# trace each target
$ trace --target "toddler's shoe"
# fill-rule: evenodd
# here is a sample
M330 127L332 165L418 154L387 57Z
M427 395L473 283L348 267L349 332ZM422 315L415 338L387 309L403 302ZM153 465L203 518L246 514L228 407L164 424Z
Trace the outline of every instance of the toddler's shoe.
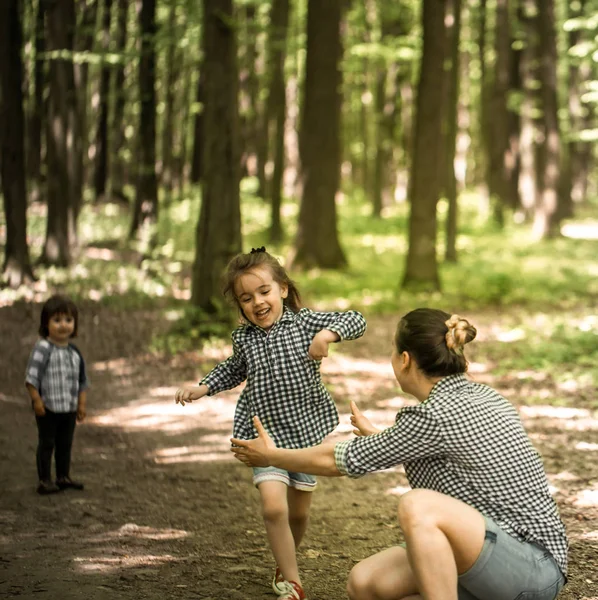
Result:
M281 572L278 566L276 568L275 574L272 581L272 588L275 593L279 595L285 592L286 588L282 585L285 581L284 577Z
M279 600L308 600L303 589L299 584L293 581L283 581L280 585L284 587L284 591L279 596Z
M50 481L40 480L37 489L37 493L41 495L46 495L56 493L62 491L57 485Z
M56 480L56 484L61 491L68 488L72 489L81 490L85 489L83 483L71 480L70 477L65 477Z

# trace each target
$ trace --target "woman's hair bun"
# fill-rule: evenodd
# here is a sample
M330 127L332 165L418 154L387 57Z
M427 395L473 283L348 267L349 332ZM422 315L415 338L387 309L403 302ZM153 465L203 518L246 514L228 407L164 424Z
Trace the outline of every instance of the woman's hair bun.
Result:
M468 343L475 339L477 332L476 328L468 322L469 321L454 313L445 323L448 330L445 336L447 347L460 355L463 351L463 347Z

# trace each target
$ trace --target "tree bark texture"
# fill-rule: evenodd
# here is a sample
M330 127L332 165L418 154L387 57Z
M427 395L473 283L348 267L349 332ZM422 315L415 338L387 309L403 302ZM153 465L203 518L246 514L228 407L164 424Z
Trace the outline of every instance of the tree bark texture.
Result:
M47 49L50 54L47 142L47 201L48 207L46 237L41 259L42 263L65 266L71 262L71 248L76 244L76 204L74 196L77 185L77 154L78 146L75 142L80 134L78 108L72 58L75 22L75 11L74 0L43 0L45 4L47 32Z
M558 204L563 200L559 198L561 169L561 137L558 119L557 58L554 0L538 0L537 9L537 17L539 44L538 50L540 87L540 97L542 105L542 117L540 123L542 138L536 148L537 195L534 213L533 234L536 239L552 237L559 233L559 221L561 217Z
M143 0L139 14L139 20L141 36L141 52L139 66L140 117L139 124L139 159L134 212L131 226L130 237L135 237L142 225L150 227L157 222L158 212L157 183L156 170L156 134L155 45L156 23L155 18L156 0Z
M305 267L339 268L347 263L338 238L336 205L335 198L339 188L341 151L340 142L341 73L340 68L342 49L340 30L342 9L342 0L331 0L324 2L317 0L309 0L307 22L307 47L303 103L300 136L302 195L293 263Z
M30 262L26 226L27 196L26 192L24 135L25 131L22 84L23 80L23 67L21 58L22 40L22 29L19 12L19 0L3 0L0 4L0 56L4 57L0 64L0 180L2 187L6 225L6 237L5 256L3 264L3 276L9 286L15 288L34 279Z
M203 159L202 182L202 206L196 234L196 252L192 276L192 303L207 313L217 313L220 302L220 278L229 260L241 250L241 228L239 188L240 172L238 99L238 65L232 0L203 0L204 16L203 43L204 105Z
M438 90L442 84L444 75L445 41L445 29L444 18L447 0L424 0L422 16L423 24L423 51L417 95L413 159L409 193L409 199L411 208L409 222L409 247L402 287L415 287L429 289L440 289L440 282L438 273L436 247L437 231L437 204L441 187L442 175L439 171L442 149L441 144L442 118L443 114L442 97Z

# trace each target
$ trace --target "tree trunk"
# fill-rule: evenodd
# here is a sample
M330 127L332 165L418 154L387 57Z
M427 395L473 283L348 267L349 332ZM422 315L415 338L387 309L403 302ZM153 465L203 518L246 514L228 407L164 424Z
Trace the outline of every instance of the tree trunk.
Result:
M307 45L303 104L300 137L301 174L303 188L293 263L305 267L339 268L347 263L338 238L335 196L339 188L341 150L340 145L341 70L342 46L340 33L342 0L329 0L324 3L319 0L308 0Z
M258 99L260 83L258 77L258 51L256 41L257 37L256 26L256 8L255 4L247 3L238 18L244 22L244 35L240 41L242 51L240 75L240 154L242 176L249 175L257 175L260 188L258 192L263 198L265 193L263 164L258 166L258 140L259 118ZM261 166L262 173L258 172Z
M232 23L233 0L203 0L204 13L203 22L203 72L205 76L203 155L201 215L198 222L196 236L196 252L192 276L192 303L207 313L216 313L220 304L220 278L229 260L241 250L241 227L239 186L240 172L238 106L238 72L235 30Z
M508 207L515 208L518 204L518 199L511 197L510 177L514 162L510 156L509 139L509 127L510 121L507 105L507 101L511 77L510 63L512 55L510 47L511 43L509 16L509 0L497 0L495 40L495 61L489 101L489 134L487 138L488 156L488 185L492 198L496 220L499 225L504 225L503 208Z
M44 18L44 1L38 0L35 25L35 37L34 90L27 134L27 173L30 181L34 183L36 195L41 187L41 163L44 104L43 94L44 88L44 71L45 61L42 56L45 51Z
M269 87L264 116L265 127L260 137L267 140L270 134L269 120L274 119L274 130L273 139L274 143L273 170L271 181L266 193L271 205L271 223L269 236L271 241L276 242L281 240L283 236L281 220L282 182L284 172L285 156L284 140L285 136L286 110L286 90L284 70L285 61L290 7L289 0L274 0L271 13L271 26L269 39L268 60Z
M108 108L109 104L108 100L110 88L111 68L102 60L100 79L100 86L98 95L99 105L99 114L95 142L96 162L94 174L94 181L95 195L96 201L106 194L108 171ZM104 0L104 9L102 21L102 51L107 53L109 49L112 0Z
M87 157L89 153L88 142L90 137L88 130L88 93L89 63L85 60L80 62L74 60L74 77L78 119L77 124L78 134L73 140L75 158L73 182L73 197L75 217L77 219L82 206L83 196L83 191L86 181L86 175L89 170ZM94 41L96 33L96 24L98 8L98 0L86 0L77 2L76 11L82 13L81 22L75 33L75 47L77 52L90 53L94 48Z
M174 168L173 159L175 95L175 89L178 79L179 67L175 61L177 45L177 2L172 2L169 9L168 26L168 45L166 57L166 82L164 96L165 108L164 123L162 133L161 181L165 196L166 205L170 204L173 188L173 174Z
M557 77L557 57L554 9L554 0L538 0L537 8L538 14L537 18L539 41L539 77L541 85L540 94L542 105L542 116L540 125L542 137L537 146L537 181L538 187L534 213L533 234L537 240L558 235L561 215L559 211L559 200L561 165L561 139L558 118Z
M194 126L193 146L190 178L191 182L198 183L201 181L203 168L203 159L205 119L205 102L204 65L200 63L199 70L199 74L197 83L196 104L200 107L198 111L195 115Z
M524 7L520 5L518 12L518 17L523 26L525 37L525 44L521 54L520 67L521 85L523 93L520 115L520 156L519 195L523 212L527 220L533 216L535 200L537 194L536 171L536 158L534 152L534 140L536 136L536 124L533 117L535 110L537 92L534 88L537 77L535 62L537 43L537 27L535 23L536 16L528 15Z
M446 224L446 236L445 259L449 262L457 262L456 242L457 236L457 214L458 210L457 193L457 181L455 171L455 161L458 121L459 78L460 70L459 60L460 56L459 46L461 34L461 0L449 0L449 14L452 18L448 20L447 31L447 46L450 52L450 69L445 73L447 96L446 94L447 104L445 114L446 121L445 138L445 171L444 188L448 203L448 210Z
M579 140L579 134L584 128L585 123L584 114L589 111L582 103L583 83L592 80L588 57L582 59L569 56L567 100L571 132L571 139L568 143L569 163L568 180L563 187L568 193L573 203L578 203L584 201L586 197L588 176L586 155L589 144ZM568 9L567 19L578 19L583 17L586 4L585 0L575 3L567 3ZM582 39L580 30L573 29L568 36L568 49L574 48Z
M135 237L143 226L143 242L150 247L154 242L154 234L151 230L157 221L158 213L157 183L156 172L156 103L155 80L155 43L156 25L155 18L156 0L142 0L139 16L139 20L141 40L141 51L139 65L139 83L140 105L139 136L139 160L135 202L130 234L131 239Z
M125 175L123 152L126 144L125 125L124 117L126 100L124 54L126 49L127 33L127 20L129 5L129 0L117 0L116 33L115 50L124 60L116 66L113 73L112 84L114 103L112 118L110 142L110 155L111 159L109 163L108 197L121 199L127 202L130 200L124 195Z
M441 185L441 175L439 171L442 149L440 144L443 112L442 95L437 92L442 83L444 76L445 42L445 29L444 18L447 0L424 0L422 16L423 26L423 48L420 75L417 94L413 160L409 194L411 209L409 223L409 247L402 287L440 290L436 251L437 221L436 211Z
M48 124L47 135L47 186L48 208L46 237L40 261L46 264L65 266L71 262L71 248L75 245L76 237L75 184L77 156L76 151L78 146L72 141L77 140L79 120L72 59L75 18L74 0L45 0L47 32L47 48L49 52L57 54L50 59L49 74Z
M15 288L24 283L30 283L34 278L30 262L27 240L26 214L27 200L25 172L25 152L24 145L25 131L22 84L23 78L23 68L21 56L22 46L22 31L19 10L19 0L3 0L0 4L0 56L5 57L0 63L0 178L2 186L6 224L6 236L5 257L3 265L3 276L9 286Z

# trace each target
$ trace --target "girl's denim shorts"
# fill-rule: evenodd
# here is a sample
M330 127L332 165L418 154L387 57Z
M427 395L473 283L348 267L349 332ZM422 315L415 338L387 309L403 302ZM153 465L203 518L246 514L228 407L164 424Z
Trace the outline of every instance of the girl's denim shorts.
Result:
M308 474L292 472L274 467L253 467L253 482L256 487L265 481L279 481L291 487L301 491L311 492L315 490L317 483L316 477Z
M545 548L532 542L521 542L504 531L493 521L485 517L486 523L485 540L480 555L472 567L458 578L458 600L554 600L565 583L565 578L553 557Z

